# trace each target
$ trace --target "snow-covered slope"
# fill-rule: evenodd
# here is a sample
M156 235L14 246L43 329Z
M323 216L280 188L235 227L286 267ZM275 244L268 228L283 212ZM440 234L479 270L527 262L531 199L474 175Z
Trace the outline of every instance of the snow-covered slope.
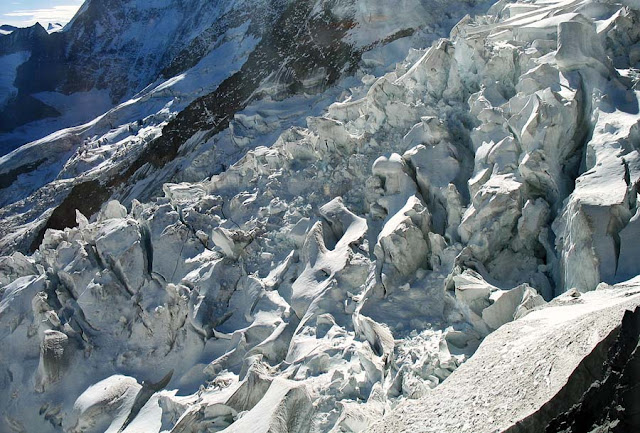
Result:
M574 292L557 298L548 307L530 314L524 318L506 325L487 338L470 361L454 372L447 381L420 400L409 400L400 405L383 421L369 431L373 433L400 432L424 433L457 432L526 432L591 431L592 423L583 423L582 428L563 430L553 426L547 427L551 420L577 403L585 392L598 393L604 391L605 386L589 389L591 384L603 378L602 366L609 355L616 349L616 340L628 338L627 346L621 355L630 355L638 343L638 324L640 293L637 280L630 284L607 288L582 295ZM632 421L638 405L634 402L623 410L619 410L619 414ZM619 426L621 430L594 430L599 431L637 431L638 423L633 421ZM601 409L611 402L594 398L590 410ZM628 361L624 358L612 359L614 370ZM635 311L634 325L623 323L632 318L631 311ZM615 415L608 420L615 428Z
M228 42L227 30L237 34L237 28L244 26L242 39L258 38L277 18L287 4L286 0L249 2L236 0L194 1L87 0L64 31L49 34L38 24L29 29L22 29L7 36L0 36L0 52L4 51L13 37L32 55L22 67L14 85L20 90L13 103L2 111L0 126L0 145L6 153L19 145L42 137L57 130L87 122L106 111L102 98L92 99L90 94L83 107L65 107L58 101L71 94L104 91L108 94L109 108L130 98L160 77L170 78L194 65L217 47ZM53 109L43 113L21 110L27 100L33 99ZM37 30L39 37L37 41L27 38L25 34ZM55 93L58 99L40 97L42 92ZM227 76L235 71L229 69Z
M1 352L0 428L11 431L94 431L359 432L378 422L377 431L429 431L430 426L456 425L463 431L528 431L523 417L547 426L549 414L540 411L594 347L613 337L626 309L637 306L638 193L640 5L633 1L548 0L517 3L499 1L484 15L460 17L469 8L479 12L485 4L408 1L393 10L380 1L294 2L277 17L276 25L254 40L242 25L226 32L228 42L169 79L161 79L92 122L47 136L0 159L3 184L1 246L10 255L0 258L0 340L9 350ZM484 376L503 348L519 356L524 378L503 365ZM496 395L512 382L522 389L517 406ZM485 396L494 417L477 417L472 396ZM479 374L478 387L460 400L453 394ZM461 20L444 40L435 38L457 13ZM566 341L576 342L569 365L559 347ZM446 381L490 333L471 362ZM586 386L578 377L572 397L576 402ZM468 425L447 413L474 414ZM486 396L482 383L494 385L495 395ZM569 326L566 313L582 320ZM450 420L430 424L432 415Z

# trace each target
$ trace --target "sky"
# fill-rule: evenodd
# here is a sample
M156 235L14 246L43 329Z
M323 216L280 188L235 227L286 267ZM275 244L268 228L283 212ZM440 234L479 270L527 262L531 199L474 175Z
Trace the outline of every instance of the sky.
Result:
M49 22L65 24L72 18L84 1L85 0L0 0L0 24L8 24L20 27L30 26L39 21L45 28Z

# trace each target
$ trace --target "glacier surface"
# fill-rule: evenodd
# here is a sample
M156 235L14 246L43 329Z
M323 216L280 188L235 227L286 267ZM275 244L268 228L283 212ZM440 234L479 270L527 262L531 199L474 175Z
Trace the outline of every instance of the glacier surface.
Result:
M585 392L584 380L565 394L568 400L553 413L543 411L594 350L608 347L627 310L638 307L640 136L640 4L634 1L548 0L497 3L481 14L483 3L464 6L447 38L438 38L437 13L453 15L451 2L433 2L433 13L421 2L406 1L404 12L390 11L386 1L343 1L314 3L309 16L326 13L356 22L342 37L353 47L370 46L372 37L414 28L414 34L379 42L361 56L355 69L324 87L330 67L287 81L296 71L290 64L262 80L249 101L232 114L227 128L218 128L205 96L223 84L229 70L245 68L259 43L242 27L226 30L227 40L190 69L158 82L87 124L59 131L0 158L1 185L0 340L8 350L0 351L0 430L54 432L226 432L539 431ZM103 189L168 132L164 127L199 103L202 129L187 129L173 159L157 165L149 158L113 189ZM282 94L291 81L307 90ZM53 218L74 223L50 228ZM96 206L69 200L75 194Z

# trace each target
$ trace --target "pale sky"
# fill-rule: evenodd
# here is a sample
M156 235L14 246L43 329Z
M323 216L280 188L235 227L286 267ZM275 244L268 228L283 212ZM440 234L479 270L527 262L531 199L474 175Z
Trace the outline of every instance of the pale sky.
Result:
M20 27L30 26L38 22L46 28L47 24L58 22L65 25L72 18L84 1L85 0L0 0L0 24L8 24Z

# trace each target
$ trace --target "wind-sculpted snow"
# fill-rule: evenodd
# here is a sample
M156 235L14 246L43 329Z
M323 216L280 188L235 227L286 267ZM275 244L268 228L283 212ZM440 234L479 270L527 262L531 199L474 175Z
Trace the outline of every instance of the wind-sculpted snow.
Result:
M286 59L281 73L258 83L251 101L221 103L235 109L222 124L209 90L193 103L168 98L172 91L192 92L193 69L80 129L68 130L21 150L35 160L39 144L54 143L72 154L59 172L54 169L44 184L30 185L13 156L2 160L18 179L7 190L21 196L0 211L5 227L21 228L1 241L5 250L29 243L46 220L62 225L45 230L32 255L15 252L0 259L0 340L9 350L1 352L0 429L11 431L190 432L194 431L341 432L378 431L538 431L580 398L588 386L580 378L584 368L600 367L626 308L637 307L637 204L639 127L638 90L640 6L633 2L575 0L496 4L484 15L463 18L449 36L421 49L411 49L405 59L380 76L369 74L385 68L375 61L420 41L418 36L379 46L334 85L312 97L296 94L297 83L316 83L304 56ZM359 3L336 2L334 13L351 13ZM241 96L247 87L234 90L233 79L223 86L225 94ZM345 26L344 39L357 37L357 26ZM153 112L141 124L128 122L142 112ZM291 85L287 100L276 100L281 88ZM261 51L246 58L274 60ZM240 76L256 65L247 59ZM173 103L186 110L176 117ZM153 155L158 148L175 153ZM84 215L75 209L99 209ZM478 349L471 361L458 369Z

